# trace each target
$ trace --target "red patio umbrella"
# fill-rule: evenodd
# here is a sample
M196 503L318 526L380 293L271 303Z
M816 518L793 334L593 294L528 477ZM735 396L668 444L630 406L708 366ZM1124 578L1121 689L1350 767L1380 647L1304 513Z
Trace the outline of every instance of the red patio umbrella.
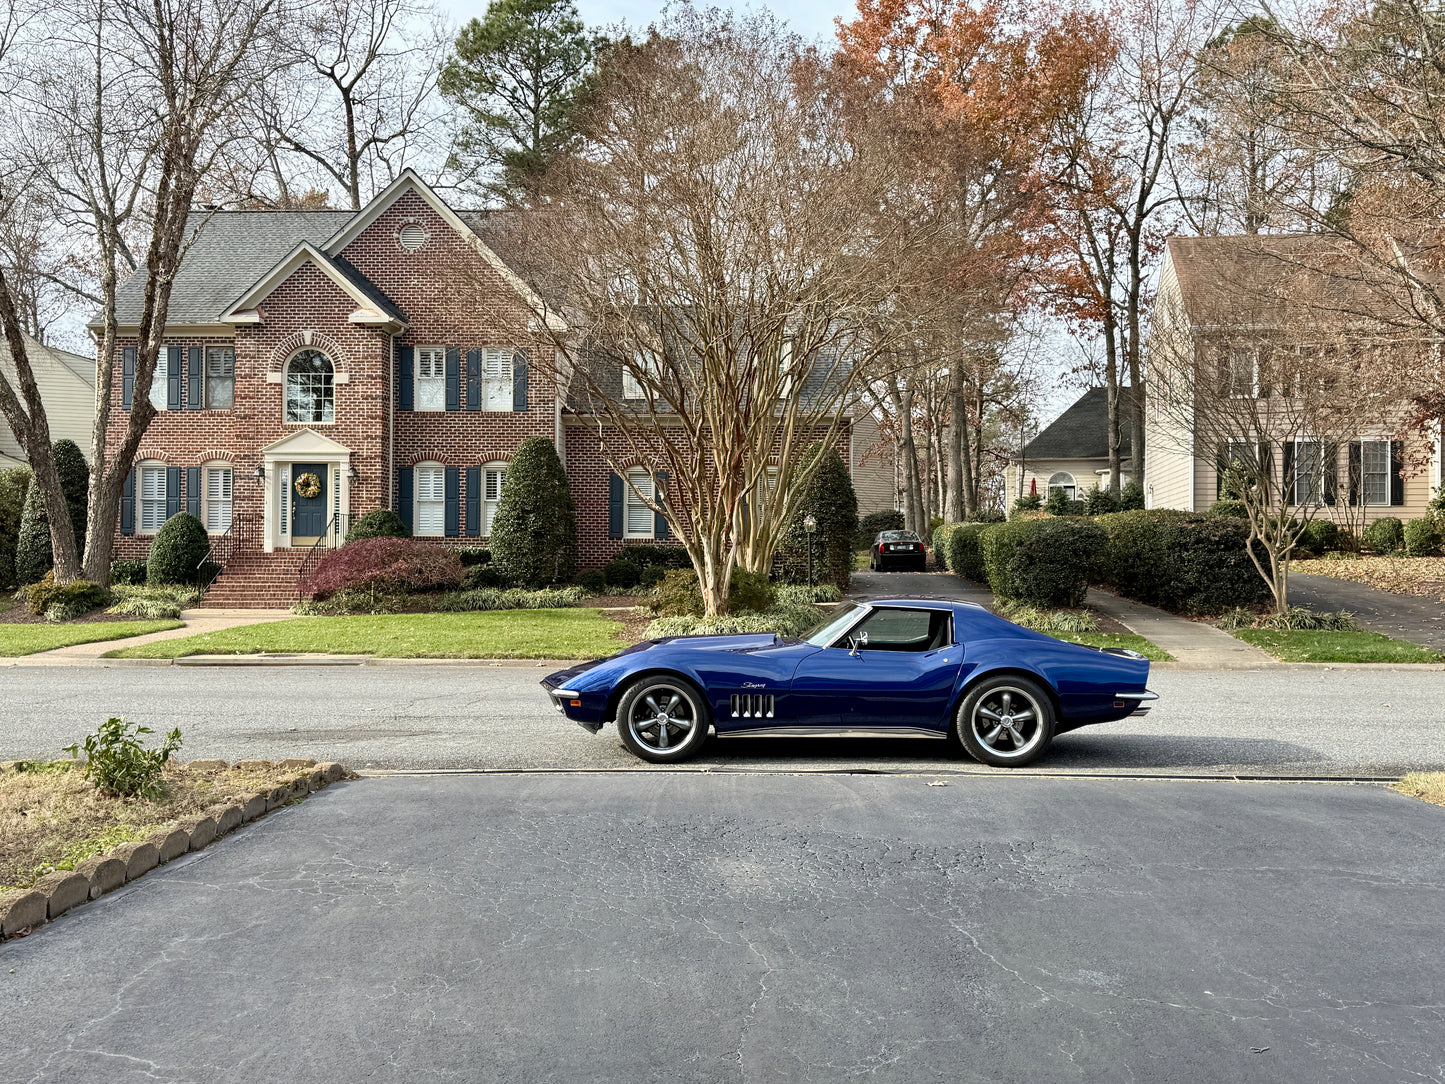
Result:
M1037 495L1037 478L1031 478L1030 483L1030 495Z

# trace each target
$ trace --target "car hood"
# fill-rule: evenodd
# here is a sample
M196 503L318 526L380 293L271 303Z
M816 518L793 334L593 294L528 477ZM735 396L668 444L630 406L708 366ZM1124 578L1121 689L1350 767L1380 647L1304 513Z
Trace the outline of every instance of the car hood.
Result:
M641 652L656 650L665 646L680 647L695 650L740 652L751 652L774 647L780 643L780 638L774 633L747 633L743 634L662 637L643 641L605 658L578 664L546 676L541 682L546 688L563 688L568 681L599 666Z

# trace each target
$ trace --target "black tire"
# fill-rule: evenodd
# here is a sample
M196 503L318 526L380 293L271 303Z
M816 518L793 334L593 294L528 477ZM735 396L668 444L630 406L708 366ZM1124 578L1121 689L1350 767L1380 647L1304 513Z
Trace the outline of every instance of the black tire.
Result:
M1052 700L1037 681L1021 676L1004 674L984 678L968 690L954 718L952 736L965 752L981 763L1002 767L1021 767L1037 759L1049 746L1054 736L1056 723ZM1023 712L1017 708L1021 699L1024 705Z
M626 689L618 705L616 717L617 729L623 745L636 756L652 763L674 763L694 755L707 737L711 717L704 698L689 681L669 675L654 675L639 679Z

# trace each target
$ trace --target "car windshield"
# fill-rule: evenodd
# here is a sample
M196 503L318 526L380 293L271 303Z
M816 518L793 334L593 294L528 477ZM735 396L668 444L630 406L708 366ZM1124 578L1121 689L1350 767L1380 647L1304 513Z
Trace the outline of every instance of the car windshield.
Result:
M841 632L857 618L862 608L855 603L846 603L837 607L831 615L821 621L802 637L809 644L819 647L828 647Z
M879 536L880 540L886 542L914 542L919 540L915 533L908 531L901 531L895 530L882 532Z

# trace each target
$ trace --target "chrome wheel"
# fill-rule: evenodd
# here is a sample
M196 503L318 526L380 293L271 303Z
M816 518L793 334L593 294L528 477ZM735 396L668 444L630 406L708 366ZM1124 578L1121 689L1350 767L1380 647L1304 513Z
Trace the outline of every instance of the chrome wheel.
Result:
M1014 763L1032 759L1052 736L1051 714L1041 703L1038 693L1021 682L1005 681L992 684L971 700L967 723L972 741L964 743L987 755L985 759L997 764Z
M648 686L629 699L626 724L631 743L642 754L669 758L693 742L702 723L691 695L685 689L666 683L655 683Z

